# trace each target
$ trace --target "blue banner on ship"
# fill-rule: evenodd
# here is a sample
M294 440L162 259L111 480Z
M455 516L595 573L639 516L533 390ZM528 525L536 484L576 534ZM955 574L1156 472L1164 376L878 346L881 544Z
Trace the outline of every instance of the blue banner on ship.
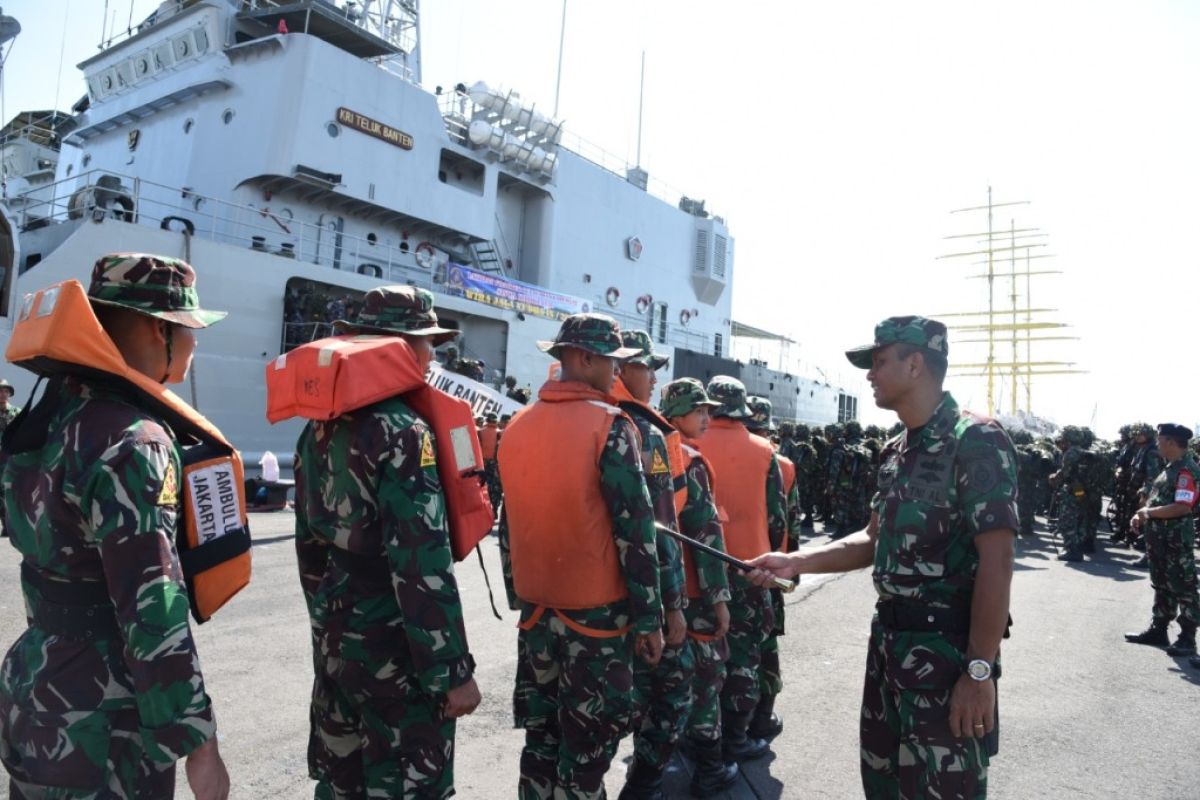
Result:
M547 290L538 286L475 270L459 264L451 263L447 265L446 292L495 307L547 319L559 321L573 314L590 312L592 303L580 298Z

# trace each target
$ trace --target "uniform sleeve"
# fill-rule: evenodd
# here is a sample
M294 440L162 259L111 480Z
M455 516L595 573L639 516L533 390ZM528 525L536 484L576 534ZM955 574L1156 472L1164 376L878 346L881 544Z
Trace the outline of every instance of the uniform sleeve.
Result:
M127 437L104 453L84 481L79 503L94 532L124 646L124 660L130 672L139 719L139 731L147 756L155 762L172 764L214 736L216 727L210 700L205 691L198 656L188 622L189 598L172 543L177 527L181 472L178 454L167 438L140 433Z
M310 426L305 428L297 447L294 460L295 492L295 546L300 583L309 614L313 619L313 599L326 570L329 557L328 544L317 536L310 527L307 512L307 483L304 467L312 440Z
M1000 528L1009 529L1015 533L1020 528L1017 501L1016 455L1012 443L999 426L978 424L968 426L959 442L959 450L956 463L958 496L962 517L968 531L972 535Z
M1174 491L1174 502L1186 504L1190 507L1195 507L1197 500L1197 483L1194 475L1189 469L1185 468L1180 470L1176 483Z
M674 489L668 465L669 459L665 438L655 429L650 437L652 474L647 475L647 484L650 489L656 522L678 529L678 524L674 503ZM656 531L656 547L659 563L661 596L664 609L681 610L686 606L686 597L681 545L678 541L666 534L659 535Z
M723 533L707 469L699 458L693 459L686 472L687 484L687 499L679 518L682 533L711 547L725 551ZM698 551L693 551L693 558L702 595L709 605L730 600L730 594L726 564L718 559Z
M661 629L663 613L652 506L642 470L638 442L632 423L623 418L617 418L612 425L599 460L600 490L613 522L613 533L629 596L630 611L635 633L650 633Z
M393 589L399 606L412 663L421 688L428 694L442 694L468 681L473 672L457 585L453 570L445 500L437 470L433 435L422 422L387 431L389 439L379 464L377 492L379 517L384 531L384 548L391 568Z
M787 496L787 511L788 527L789 549L798 548L799 540L803 533L802 522L802 514L800 506L799 476L798 474Z
M777 457L772 455L768 470L766 488L766 499L768 519L768 538L771 547L775 550L781 549L787 532L787 500L784 492L782 472Z

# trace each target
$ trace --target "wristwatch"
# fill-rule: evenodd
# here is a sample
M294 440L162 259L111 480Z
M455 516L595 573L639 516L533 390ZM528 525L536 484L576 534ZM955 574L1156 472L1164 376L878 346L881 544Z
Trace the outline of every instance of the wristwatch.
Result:
M990 679L992 675L992 665L987 661L980 659L975 659L968 662L966 670L969 677L975 681L982 682Z

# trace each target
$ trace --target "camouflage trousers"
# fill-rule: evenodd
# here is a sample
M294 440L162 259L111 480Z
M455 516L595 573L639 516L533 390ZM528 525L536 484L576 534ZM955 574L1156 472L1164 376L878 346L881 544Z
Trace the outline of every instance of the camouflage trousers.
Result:
M1144 530L1150 569L1150 581L1154 591L1153 620L1165 624L1178 617L1181 624L1200 625L1200 601L1198 597L1194 550L1195 530L1190 516L1165 523L1153 520Z
M648 765L663 767L668 763L687 724L691 705L691 690L695 669L695 658L687 638L678 646L665 646L659 665L651 667L639 658L634 661L635 707L632 719L634 735L634 751L638 760Z
M633 675L632 633L600 637L573 630L551 609L531 623L534 608L523 603L514 698L514 725L527 731L521 757L518 796L521 800L594 800L604 797L603 780L623 734L630 728ZM628 624L627 614L611 614L608 620L574 611L571 618L593 629L616 632Z
M485 461L484 475L490 503L494 512L498 511L502 498L502 491L497 462L495 460Z
M691 708L686 723L688 737L696 740L717 741L721 736L721 718L720 697L726 674L725 666L729 656L728 638L713 639L713 633L716 629L715 619L708 607L694 600L685 611L689 631L688 635L695 666L691 689Z
M1018 506L1020 530L1020 535L1032 535L1034 531L1036 498L1036 484L1028 483L1020 483L1018 491L1019 502Z
M1062 539L1064 548L1069 550L1081 548L1085 538L1085 513L1081 499L1069 493L1068 489L1063 489L1058 493L1057 514L1057 528Z
M866 800L925 800L932 798L979 800L986 797L989 748L993 754L999 727L986 739L953 737L948 724L951 689L961 674L966 635L948 637L939 633L887 631L875 620L872 624L863 691L860 727L861 775Z
M1084 499L1084 524L1085 538L1093 540L1098 530L1102 513L1103 496L1097 491L1087 493Z
M175 763L164 765L149 760L143 750L136 708L113 712L66 712L57 715L63 724L49 724L51 714L10 707L7 698L0 698L0 712L3 716L3 742L0 747L4 763L10 774L9 793L10 800L169 800L175 796ZM107 748L99 751L83 746L72 750L64 743L72 738L71 730L98 732L108 730ZM48 746L59 751L54 759L39 759L33 754Z
M406 695L381 697L347 691L326 675L315 680L310 708L309 775L317 781L314 800L348 800L400 797L424 800L439 800L453 795L453 762L456 721L442 717L442 698L414 691Z
M730 654L726 666L726 679L721 692L721 711L724 721L748 721L760 700L760 671L763 646L774 626L774 617L768 591L751 585L739 576L730 576L731 599L729 603L730 625L727 637Z
M847 531L855 531L864 525L864 521L868 513L868 499L860 486L836 487L831 496L830 521L832 525Z
M762 647L759 677L760 697L777 696L783 690L783 680L779 648L779 637L784 635L784 624L785 618L783 596L781 590L771 589L769 593L774 624Z

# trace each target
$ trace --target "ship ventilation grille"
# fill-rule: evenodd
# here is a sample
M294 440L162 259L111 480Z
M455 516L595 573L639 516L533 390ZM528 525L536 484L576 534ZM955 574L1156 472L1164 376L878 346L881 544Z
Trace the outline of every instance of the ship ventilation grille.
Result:
M714 236L714 253L713 272L715 276L722 278L726 277L726 256L727 242L726 237L716 234Z
M707 273L709 268L708 259L709 255L708 251L709 247L709 232L702 229L697 231L694 272L699 273Z

